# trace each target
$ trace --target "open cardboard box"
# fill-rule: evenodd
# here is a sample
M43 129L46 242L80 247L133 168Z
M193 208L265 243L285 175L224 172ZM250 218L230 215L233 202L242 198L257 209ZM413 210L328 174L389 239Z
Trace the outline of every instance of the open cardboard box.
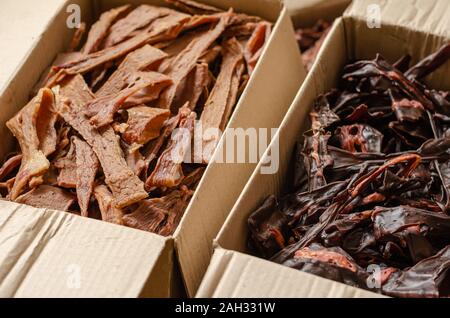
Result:
M291 165L295 144L310 126L308 114L317 96L335 87L343 68L352 59L373 59L377 53L381 53L388 61L395 61L406 53L411 54L414 63L437 50L450 40L449 35L433 34L436 16L415 15L410 11L411 22L400 26L389 23L382 23L381 28L368 28L366 20L359 17L352 17L350 12L337 20L318 56L318 60L306 79L281 125L277 134L250 179L215 241L215 252L203 282L196 297L377 297L381 295L346 285L293 269L246 254L248 233L247 222L248 216L271 194L279 195L283 194L291 172ZM428 86L438 89L450 89L450 62L427 78ZM269 159L272 152L278 150L274 142L279 139L279 156L280 168L276 174L261 174L261 170ZM416 22L414 16L421 16L420 30L415 28ZM444 9L450 7L448 1L444 7L443 2L436 1L436 5ZM398 11L418 9L392 6Z
M194 296L212 254L212 242L257 163L239 164L212 163L208 167L174 235L166 238L161 236L60 212L33 208L4 201L0 201L0 296L7 297L15 296L98 297L177 296L182 292L178 277L182 277L188 294ZM232 6L236 11L260 16L274 23L272 35L253 74L232 115L228 127L276 128L284 116L305 76L290 20L286 10L277 0L244 1L236 0L203 0L202 2L225 9ZM0 92L0 105L2 109L0 116L0 158L11 150L14 140L4 124L28 101L29 93L41 74L51 63L57 54L67 48L73 32L66 27L67 14L66 9L69 4L79 4L83 21L92 22L104 10L127 3L135 4L144 3L165 6L163 0L101 0L97 1L81 0L65 1L49 23L45 31L36 42L4 91ZM222 138L219 149L227 142Z

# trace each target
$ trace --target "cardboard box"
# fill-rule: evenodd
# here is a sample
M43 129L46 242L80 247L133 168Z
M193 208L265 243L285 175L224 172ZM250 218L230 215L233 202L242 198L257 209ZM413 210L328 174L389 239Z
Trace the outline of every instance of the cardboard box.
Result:
M247 221L250 214L271 194L279 195L283 193L290 170L295 143L310 126L308 114L317 96L335 87L343 68L352 59L373 59L376 53L380 53L389 61L395 61L406 53L411 53L414 63L437 50L450 39L449 35L433 34L436 23L435 16L414 15L421 18L420 30L414 29L418 22L412 18L410 23L399 26L390 23L392 16L386 17L380 28L369 28L366 20L348 14L337 20L319 55L318 60L306 79L281 125L278 132L246 186L215 241L215 252L204 280L198 292L197 297L377 297L382 295L359 289L283 266L269 261L245 254L248 234ZM426 79L430 87L450 90L450 62ZM275 140L279 139L279 156L280 168L276 174L260 174L261 170L267 162L272 151L277 151ZM434 4L438 7L443 4L437 0ZM418 10L418 6L410 9ZM446 5L442 9L448 10Z
M64 213L21 206L8 202L1 202L0 242L8 242L0 244L0 274L6 277L0 280L0 295L5 296L103 296L116 297L159 296L165 297L179 295L177 275L181 275L189 295L194 295L206 269L212 253L212 242L257 163L239 164L212 163L208 167L174 235L166 238L136 230L74 216ZM284 7L276 0L241 1L237 0L203 0L208 4L223 8L233 7L236 11L260 16L274 23L272 35L246 89L242 95L230 120L228 127L242 127L271 128L278 127L305 76L290 19ZM67 4L79 4L84 20L89 22L106 9L126 3L136 4L145 3L156 5L166 5L162 0L101 0L92 2L88 0L72 0L66 2L55 15L40 38L31 49L23 65L13 76L5 90L0 93L0 103L2 110L0 117L0 158L12 148L13 140L4 123L10 118L27 102L30 90L41 74L51 63L56 55L67 47L73 31L65 26ZM80 288L70 289L63 283L67 269L79 264L82 278ZM222 138L219 148L223 147L226 138Z

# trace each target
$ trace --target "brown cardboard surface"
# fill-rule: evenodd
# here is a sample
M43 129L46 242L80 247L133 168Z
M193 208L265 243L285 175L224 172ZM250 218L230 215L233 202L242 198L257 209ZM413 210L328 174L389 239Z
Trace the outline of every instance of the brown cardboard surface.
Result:
M218 248L215 251L204 280L197 293L196 298L287 298L304 297L337 298L341 297L354 298L364 298L383 297L383 296L349 286L344 284L338 283L310 274L306 273L277 264L273 264L255 257L240 253Z
M0 269L0 297L138 297L145 285L168 286L171 271L167 268L162 268L157 278L150 275L160 258L165 256L171 249L169 239L96 220L82 218L72 214L43 209L38 209L5 201L0 201ZM159 289L152 289L152 296L169 297L169 290ZM164 266L167 267L167 258Z
M10 0L4 0L0 2L0 41L3 45L7 44L8 49L4 49L4 45L0 51L0 61L2 61L2 69L0 73L0 91L4 89L9 80L9 76L21 65L31 46L38 41L40 36L45 30L49 21L63 4L65 0L48 0L45 4L39 7L39 13L37 16L35 2L32 0L24 0L20 1Z
M449 36L441 36L423 32L432 26L422 25L419 30L384 23L379 29L369 29L365 20L347 16L336 21L319 54L318 60L304 82L282 124L275 139L280 140L279 155L281 166L276 174L264 175L259 172L272 148L277 149L272 142L243 191L215 241L216 255L211 262L210 267L199 292L198 296L216 295L237 297L266 295L261 290L271 295L270 290L266 289L255 281L255 275L259 274L266 281L271 280L278 294L297 296L323 296L323 286L329 286L325 289L334 289L339 283L319 280L312 282L301 271L282 270L279 265L269 261L239 254L246 252L247 226L247 218L263 201L270 194L281 194L284 190L285 181L289 174L289 165L294 149L295 143L309 126L307 115L317 96L335 87L343 66L351 59L373 59L376 53L380 53L390 61L395 61L406 53L412 54L412 64L434 52L449 40ZM450 80L447 75L450 71L450 63L448 63L426 79L430 87L449 90ZM352 297L361 290L350 287L341 292L339 296ZM236 287L227 284L226 279L240 282ZM297 286L310 285L306 293ZM240 276L243 270L249 274ZM377 296L374 292L365 295ZM413 20L410 25L415 25Z
M381 21L386 25L395 25L408 27L414 30L418 30L439 35L446 37L450 37L450 9L449 2L445 0L391 0L353 0L352 4L345 13L345 15L356 17L365 21L370 13L369 5L378 5L380 9L380 13Z
M177 294L177 266L174 253L175 249L184 282L190 295L194 295L206 268L212 252L212 241L252 172L257 164L220 164L212 163L208 168L174 236L165 238L132 229L127 229L73 216L59 216L58 212L41 211L35 222L42 222L54 232L63 234L40 240L42 233L30 236L28 244L35 247L22 256L23 267L11 267L19 274L12 275L5 271L9 278L5 295L20 295L96 296L173 296ZM235 110L228 127L277 128L305 76L298 49L293 36L293 29L287 13L277 0L240 1L236 0L204 0L203 2L225 8L232 6L237 11L259 15L273 22L274 26L271 38ZM66 47L71 38L72 31L65 28L66 4L73 3L80 5L83 19L89 21L104 9L126 3L164 5L162 0L107 0L92 1L84 0L67 0L54 17L38 41L31 47L22 67L13 74L6 90L0 97L0 105L4 111L0 115L0 134L8 137L0 140L0 156L11 150L12 137L3 124L26 103L31 88L56 55ZM70 243L74 247L67 251L67 259L93 268L85 280L97 288L89 290L68 291L59 275L45 282L42 274L51 269L60 270L58 250ZM132 247L125 242L109 247L111 255L120 255L122 248L128 247L132 251L137 251L129 259L119 258L115 263L104 252L101 245L85 249L76 250L77 236L82 234L86 241L91 238L120 234L126 242L128 236L137 235L145 237L146 244L136 244ZM107 275L102 276L101 269L111 264L124 270L127 264L144 265L140 270L147 271L147 275L115 275L114 285L107 285L104 280L113 278ZM26 223L34 208L20 207L11 210L11 218L15 220L17 236L26 235L19 230L19 224ZM0 261L7 260L15 247L4 250L0 244ZM29 281L42 289L33 289Z

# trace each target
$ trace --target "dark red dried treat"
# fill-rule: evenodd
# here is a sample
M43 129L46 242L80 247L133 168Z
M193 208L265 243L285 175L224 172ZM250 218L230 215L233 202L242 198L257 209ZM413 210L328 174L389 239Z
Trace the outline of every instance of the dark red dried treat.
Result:
M427 88L420 80L450 59L447 46L409 69L410 57L405 56L392 65L378 55L374 60L358 61L345 67L339 88L318 97L310 114L312 126L304 135L302 147L297 146L295 154L294 193L288 194L278 200L272 196L249 217L249 246L256 247L257 254L278 263L354 286L398 297L449 297L450 265L450 113L449 93ZM378 270L373 274L374 265Z

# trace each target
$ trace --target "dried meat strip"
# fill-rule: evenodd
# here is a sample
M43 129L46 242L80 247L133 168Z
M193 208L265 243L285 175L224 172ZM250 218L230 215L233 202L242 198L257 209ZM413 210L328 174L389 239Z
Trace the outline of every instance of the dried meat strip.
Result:
M106 48L111 47L125 40L137 30L141 29L145 27L157 19L164 16L169 15L168 11L164 8L156 7L144 4L139 6L132 11L125 17L116 22L110 29L108 35L105 40L104 47Z
M39 141L39 148L44 154L46 156L53 154L56 150L58 135L55 126L58 116L55 107L54 103L42 103L40 107L37 115L36 124L36 129Z
M137 72L127 80L128 82L128 86L117 94L115 95L107 95L96 99L90 102L87 106L86 114L91 117L90 123L99 128L112 123L114 120L113 116L123 105L128 100L128 106L133 106L128 99L142 90L146 89L144 98L148 98L149 95L154 98L158 96L162 89L172 83L171 79L165 75L155 72ZM142 98L137 98L138 102L142 102ZM152 94L151 91L156 91L156 94Z
M129 39L115 46L96 52L89 54L78 60L54 67L55 72L61 72L57 78L52 81L57 82L66 75L84 74L85 73L91 71L105 63L116 60L141 47L147 44L151 44L159 41L172 39L177 37L182 28L183 24L187 21L188 17L178 15L173 18L169 15L166 20L159 23L153 28L148 31L144 31Z
M190 0L165 0L166 2L171 4L175 6L177 8L188 13L193 14L212 14L221 12L224 11L220 9L215 7L194 1Z
M88 215L88 211L89 203L94 187L95 178L99 168L99 163L97 158L94 152L90 146L85 142L77 138L74 138L74 143L76 151L76 189L78 201L81 211L81 215L87 217Z
M72 142L70 143L70 147L67 153L64 157L58 159L54 162L54 166L60 171L57 177L57 182L58 186L66 188L76 188L77 180L77 170L76 157L75 146L72 138Z
M108 188L104 185L99 185L94 188L94 196L98 203L99 208L101 213L102 219L107 222L122 225L123 223L122 219L123 215L122 210L115 207L114 202L114 198Z
M139 150L141 146L142 145L135 145L137 144L129 145L125 142L121 142L121 144L127 164L132 171L133 171L135 175L140 176L143 171L146 167L146 163L144 159L144 157Z
M109 95L118 93L127 85L127 81L130 75L134 73L148 68L166 58L168 56L164 52L149 45L146 45L128 54L124 60L119 66L117 70L110 77L105 83L96 93L96 97L103 97Z
M267 22L263 21L259 22L252 35L246 44L244 50L244 54L249 74L253 74L252 73L261 55L265 45L268 41L271 33L271 24Z
M131 213L123 216L124 225L138 229L155 233L166 236L173 234L186 208L192 193L192 192L183 187L181 190L175 190L166 196L159 198L154 198L142 201L137 209Z
M61 117L78 132L93 149L98 158L103 169L106 183L114 195L116 207L121 208L130 205L147 197L148 195L144 188L144 184L133 172L128 166L124 158L118 139L118 137L110 126L105 126L101 131L94 128L86 117L82 116L82 105L86 104L76 102L87 98L86 95L90 96L89 89L85 83L83 86L77 86L79 96L66 97L63 94L58 110ZM61 94L68 90L71 94L76 95L77 91L61 87ZM70 80L67 86L73 86Z
M172 188L178 186L183 180L184 176L182 168L182 164L191 147L192 136L195 124L196 114L184 106L179 110L182 114L178 130L173 135L171 140L166 148L159 158L154 170L147 180L145 185L149 188L156 187L165 187Z
M20 166L23 156L22 154L18 154L8 159L3 165L0 169L0 180L2 180L6 177L15 169Z
M237 99L237 93L240 85L240 81L244 68L243 55L241 47L235 38L232 38L223 45L224 48L223 59L219 75L208 99L205 104L201 117L202 130L206 133L203 141L204 156L203 160L208 163L211 159L211 156L218 142L217 138L213 138L206 132L209 129L223 130L227 123ZM213 136L218 138L218 135Z
M98 21L93 24L89 32L88 37L82 51L83 54L89 54L98 51L103 41L108 34L108 32L115 21L130 8L130 5L124 5L110 10L102 13Z
M35 188L28 192L20 196L15 200L16 202L28 205L39 208L44 208L56 210L61 211L69 211L70 207L74 204L75 200L73 195L57 187L46 185L40 185L39 187Z
M163 92L157 104L159 108L171 109L172 113L175 114L178 112L177 108L172 107L173 100L178 92L180 84L183 80L192 70L196 65L197 61L202 55L221 34L227 26L231 17L232 13L231 11L221 14L221 18L214 28L204 33L191 42L171 63L166 72L173 80L174 84Z
M77 49L80 45L81 40L86 30L86 25L83 21L83 23L80 23L79 27L76 30L69 46L69 52L72 52L77 50Z
M127 110L128 114L127 128L121 137L130 145L134 143L143 145L156 138L160 135L161 129L165 121L169 118L170 112L169 110L154 108L143 105L141 106L134 107Z
M156 159L161 149L176 128L179 124L183 116L184 118L183 112L179 112L177 115L172 117L165 122L162 129L160 136L156 139L150 142L144 149L143 153L147 167Z
M15 200L28 184L35 185L33 178L42 176L49 168L50 164L43 152L39 148L39 141L37 127L37 120L40 108L49 109L55 102L53 93L50 89L44 88L39 93L39 94L14 117L5 124L18 140L23 156L20 168L16 176L15 182L10 194L10 199Z
M180 84L179 90L180 92L175 97L172 105L177 109L181 107L184 103L188 102L191 109L194 110L201 96L207 89L211 82L211 77L209 72L209 68L208 64L202 63L198 63L195 67Z

